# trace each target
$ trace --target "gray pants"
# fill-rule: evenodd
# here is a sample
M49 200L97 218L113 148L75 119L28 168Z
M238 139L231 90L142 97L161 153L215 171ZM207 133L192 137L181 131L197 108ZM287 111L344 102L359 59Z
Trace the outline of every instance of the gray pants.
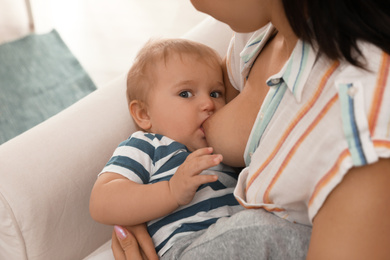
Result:
M184 237L178 242L161 258L162 260L175 259L271 259L305 259L309 244L311 232L311 227L298 224L291 223L261 209L255 210L244 210L235 214L229 218L222 218L206 230L197 232L188 236Z

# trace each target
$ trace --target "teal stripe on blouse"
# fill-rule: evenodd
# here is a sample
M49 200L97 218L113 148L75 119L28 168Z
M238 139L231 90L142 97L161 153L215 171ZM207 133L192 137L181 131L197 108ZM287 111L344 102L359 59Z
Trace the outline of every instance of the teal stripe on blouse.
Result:
M300 51L298 52L300 53L294 53L292 58L289 59L286 69L283 75L283 78L287 83L290 87L290 88L294 95L296 94L297 87L299 84L302 78L303 73L305 70L306 66L309 56L310 51L310 47L305 45L304 41L299 43L303 46L299 49L295 49ZM299 57L299 60L296 60L295 57ZM300 66L297 68L298 64ZM296 71L293 70L295 69Z
M251 155L257 148L259 144L260 140L273 116L279 105L287 89L287 85L283 82L278 86L271 87L269 91L263 104L263 108L261 109L259 113L263 113L263 118L257 120L252 130L250 138L246 155L244 159L247 167L251 161Z
M354 165L357 166L365 165L367 162L366 158L364 154L360 138L357 124L355 119L354 106L354 101L353 96L349 94L349 90L354 86L351 84L340 84L338 85L340 104L341 102L342 118L343 128L345 136L347 140L348 145Z
M262 33L261 34L251 41L251 43L246 46L245 54L249 49L253 49L248 53L244 55L241 57L244 62L244 63L248 63L257 53L260 47L260 44L257 44L262 41L266 33L266 31ZM256 47L253 47L254 46Z
M300 59L300 64L298 72L298 76L295 81L292 89L294 94L295 92L296 87L300 81L302 77L302 72L303 72L307 62L309 53L309 48L305 48L305 43L304 45L302 41L302 50L301 48L302 53L300 54L301 60Z

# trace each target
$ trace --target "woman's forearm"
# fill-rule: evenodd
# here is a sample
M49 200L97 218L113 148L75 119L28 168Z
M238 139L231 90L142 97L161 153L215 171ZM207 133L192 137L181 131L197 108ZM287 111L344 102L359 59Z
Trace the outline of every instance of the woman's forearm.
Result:
M161 217L170 213L178 207L177 203L170 193L169 184L167 181L145 185L136 183L131 181L126 178L114 173L103 173L98 179L91 193L90 208L90 212L93 219L101 223L111 225L119 225L130 226L146 222Z

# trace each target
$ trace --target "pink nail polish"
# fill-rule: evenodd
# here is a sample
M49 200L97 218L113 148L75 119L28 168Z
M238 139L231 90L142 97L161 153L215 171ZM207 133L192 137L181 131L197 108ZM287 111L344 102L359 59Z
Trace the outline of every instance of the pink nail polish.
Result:
M122 240L126 238L127 236L123 228L119 226L115 225L114 228L115 232L120 240Z

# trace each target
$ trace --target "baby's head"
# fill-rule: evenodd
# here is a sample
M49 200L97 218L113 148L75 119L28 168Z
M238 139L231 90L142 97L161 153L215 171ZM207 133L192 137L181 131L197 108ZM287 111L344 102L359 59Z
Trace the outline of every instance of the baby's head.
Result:
M202 123L213 113L225 104L225 90L221 65L221 58L215 51L206 45L183 39L150 40L139 52L128 74L127 81L127 96L130 112L139 129L149 132L165 135L186 145L191 150L206 146Z
M130 69L127 76L127 99L129 104L131 100L139 100L146 102L148 94L156 83L158 79L158 76L156 72L156 66L161 65L162 60L165 64L174 55L181 55L179 56L190 55L201 60L210 65L211 68L216 66L220 67L222 62L220 57L216 51L209 47L203 44L185 39L176 38L174 39L165 39L149 40L138 53L131 68Z

